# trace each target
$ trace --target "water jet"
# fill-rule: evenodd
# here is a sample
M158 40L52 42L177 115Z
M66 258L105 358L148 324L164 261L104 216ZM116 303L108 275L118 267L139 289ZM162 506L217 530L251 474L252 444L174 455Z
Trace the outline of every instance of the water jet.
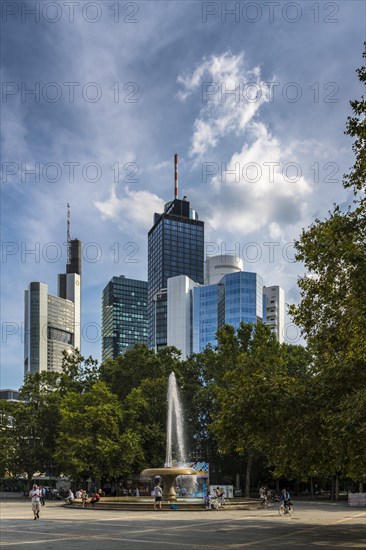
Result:
M194 469L183 466L187 460L186 456L184 442L184 422L182 409L179 397L175 374L172 372L169 377L167 398L168 402L167 430L166 445L166 459L164 468L149 468L142 471L140 475L147 476L159 476L163 482L163 500L176 501L177 498L174 486L175 479L180 475L196 475L197 473ZM173 465L173 439L177 444L176 452L178 460L178 466Z

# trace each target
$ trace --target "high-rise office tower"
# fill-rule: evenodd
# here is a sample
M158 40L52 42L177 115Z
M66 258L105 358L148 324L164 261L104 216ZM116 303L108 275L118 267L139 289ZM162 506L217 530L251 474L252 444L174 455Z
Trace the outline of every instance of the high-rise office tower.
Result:
M169 278L167 296L168 310L168 345L176 347L181 350L183 359L192 354L203 351L207 345L216 346L216 331L225 324L231 324L236 330L242 321L254 324L261 320L270 326L281 344L283 337L280 328L283 324L284 314L284 297L283 290L279 287L263 287L263 279L256 273L243 271L243 261L238 257L231 255L221 255L208 258L205 263L205 285L199 285L186 276L180 276Z
M251 272L236 271L223 275L218 283L210 284L194 288L193 293L194 298L193 321L193 352L201 352L209 344L216 347L216 331L225 324L229 324L238 329L242 321L253 324L263 320L263 308L262 304L263 294L263 281L260 275Z
M184 275L168 278L167 293L167 345L175 347L181 351L182 358L184 359L193 353L193 290L198 284L188 277Z
M284 339L284 323L285 305L284 290L279 286L265 286L263 289L263 293L264 301L263 305L265 316L265 324L267 324L275 334L279 343L283 343Z
M54 296L48 293L48 284L32 281L25 292L25 333L24 356L24 372L32 374L46 370L55 371L60 371L63 357L63 350L73 353L76 349L80 350L81 338L80 322L81 302L81 243L78 239L70 240L70 210L68 205L67 237L68 249L66 273L58 275L58 296Z
M149 327L149 346L155 350L159 350L167 345L167 284L168 278L180 275L186 275L195 282L203 284L204 280L204 222L199 220L198 213L190 208L190 204L186 197L178 199L178 155L175 155L175 190L174 199L166 204L163 213L154 215L154 223L148 234L148 305Z
M147 291L147 282L143 281L126 278L122 275L113 277L104 289L102 299L102 361L122 355L127 350L137 344L148 344Z

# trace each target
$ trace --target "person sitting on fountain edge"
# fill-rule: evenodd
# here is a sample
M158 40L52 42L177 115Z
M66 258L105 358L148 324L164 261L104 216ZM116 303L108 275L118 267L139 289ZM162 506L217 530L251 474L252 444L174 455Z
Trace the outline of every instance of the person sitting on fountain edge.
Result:
M218 498L222 498L224 495L224 490L222 488L218 487L215 490L216 497Z
M208 488L205 496L204 499L204 501L206 509L211 509L211 496L210 491Z
M158 480L154 489L155 499L154 505L154 509L161 509L159 510L163 509L161 507L163 492L159 482Z

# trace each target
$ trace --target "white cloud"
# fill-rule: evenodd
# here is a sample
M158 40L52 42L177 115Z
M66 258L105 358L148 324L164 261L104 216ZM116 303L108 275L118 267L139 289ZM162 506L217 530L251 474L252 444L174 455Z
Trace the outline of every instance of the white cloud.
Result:
M242 135L262 104L270 100L270 85L262 80L259 67L247 68L244 53L235 56L228 51L219 56L212 56L208 59L204 58L191 75L179 75L178 80L183 89L178 92L178 97L184 101L196 91L201 88L201 100L203 104L198 117L194 123L194 129L189 153L192 158L201 158L209 149L214 147L219 143L220 139L232 133Z
M303 218L307 206L306 199L312 191L310 184L303 176L300 165L295 160L295 152L288 147L283 147L278 139L272 136L264 124L260 123L253 123L250 127L250 133L254 140L250 145L245 143L240 152L234 153L228 162L218 166L218 173L212 180L214 199L210 208L210 222L215 229L228 231L232 233L249 233L268 226L271 236L278 237L283 234L283 227L289 225L295 225ZM293 159L289 165L287 158Z
M95 206L101 214L103 219L110 219L119 223L120 228L127 231L131 229L131 225L136 228L138 232L146 232L151 226L154 212L162 212L164 204L162 200L156 195L144 190L140 191L133 191L126 187L124 191L124 196L120 197L117 196L115 187L113 187L107 200L98 200L94 201Z

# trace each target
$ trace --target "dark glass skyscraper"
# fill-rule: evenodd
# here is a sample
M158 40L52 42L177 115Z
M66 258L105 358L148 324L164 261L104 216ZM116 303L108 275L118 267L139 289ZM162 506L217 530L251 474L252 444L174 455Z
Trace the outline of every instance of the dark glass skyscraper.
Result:
M148 344L148 336L147 299L147 282L143 281L126 278L122 275L117 277L113 277L103 290L102 307L102 361L122 355L126 350L137 344Z
M155 213L153 226L148 233L148 287L149 321L149 346L157 351L167 345L167 298L166 291L168 278L179 275L186 275L196 282L204 284L204 222L199 220L196 212L190 208L190 202L185 198L181 200L177 198L177 185L176 188L176 198L172 201L167 203L162 214Z

